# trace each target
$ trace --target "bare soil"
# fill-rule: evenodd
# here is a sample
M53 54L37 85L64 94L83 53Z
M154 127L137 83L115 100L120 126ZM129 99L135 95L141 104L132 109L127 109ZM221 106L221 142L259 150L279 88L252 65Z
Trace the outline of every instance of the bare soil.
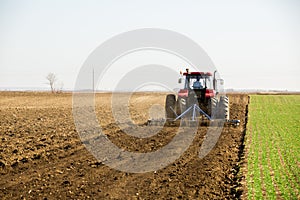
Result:
M248 96L244 94L230 94L230 113L232 119L241 119L240 127L224 127L218 142L212 151L202 159L197 156L207 130L206 126L200 126L192 144L184 154L172 164L155 172L141 173L127 173L112 169L95 159L82 143L75 127L72 114L72 94L68 93L54 94L38 92L0 92L0 199L85 199L89 198L96 199L233 199L240 198L244 189L239 182L238 172L240 164L247 112ZM98 119L104 131L115 144L129 151L144 152L154 151L168 143L176 133L176 127L165 127L162 133L150 138L140 139L135 139L123 133L115 122L110 108L111 94L96 94L96 110ZM164 105L165 93L136 93L130 100L130 114L135 123L142 124L146 122L149 117L148 109L155 104Z

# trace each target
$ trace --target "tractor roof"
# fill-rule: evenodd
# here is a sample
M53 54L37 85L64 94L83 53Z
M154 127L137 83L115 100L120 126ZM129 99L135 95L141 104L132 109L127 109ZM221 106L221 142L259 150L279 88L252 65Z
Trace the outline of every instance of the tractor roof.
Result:
M183 74L184 76L189 75L201 75L208 76L212 76L212 73L210 72L187 72L189 73L185 72Z

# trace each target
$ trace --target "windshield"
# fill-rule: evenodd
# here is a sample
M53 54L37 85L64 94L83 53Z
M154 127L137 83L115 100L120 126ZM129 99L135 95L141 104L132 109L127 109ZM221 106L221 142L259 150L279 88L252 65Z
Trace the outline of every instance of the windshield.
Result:
M211 77L206 76L204 77L200 75L188 75L185 80L185 84L184 88L187 89L202 89L207 88L211 89L212 87Z

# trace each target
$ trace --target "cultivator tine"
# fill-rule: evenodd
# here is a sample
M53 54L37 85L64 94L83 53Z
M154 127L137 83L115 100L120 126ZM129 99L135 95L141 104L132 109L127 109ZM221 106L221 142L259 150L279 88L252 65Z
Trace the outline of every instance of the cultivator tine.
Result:
M230 120L218 119L198 118L195 117L193 121L193 116L191 119L183 118L179 120L169 119L150 119L147 121L147 125L150 126L171 126L169 127L178 126L188 127L203 126L210 126L217 127L225 125L226 126L232 126L236 127L239 126L240 122L240 120Z
M164 119L165 118L162 118L158 119L150 119L147 121L147 125L152 126L162 126L167 123L168 120Z

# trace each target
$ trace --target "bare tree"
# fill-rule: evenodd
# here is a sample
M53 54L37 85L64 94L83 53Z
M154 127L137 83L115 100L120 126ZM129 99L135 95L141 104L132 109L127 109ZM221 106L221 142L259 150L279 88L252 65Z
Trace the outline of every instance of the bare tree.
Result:
M53 73L49 73L46 78L49 82L48 84L50 85L51 91L53 94L55 91L54 85L57 80L57 78L55 74Z

